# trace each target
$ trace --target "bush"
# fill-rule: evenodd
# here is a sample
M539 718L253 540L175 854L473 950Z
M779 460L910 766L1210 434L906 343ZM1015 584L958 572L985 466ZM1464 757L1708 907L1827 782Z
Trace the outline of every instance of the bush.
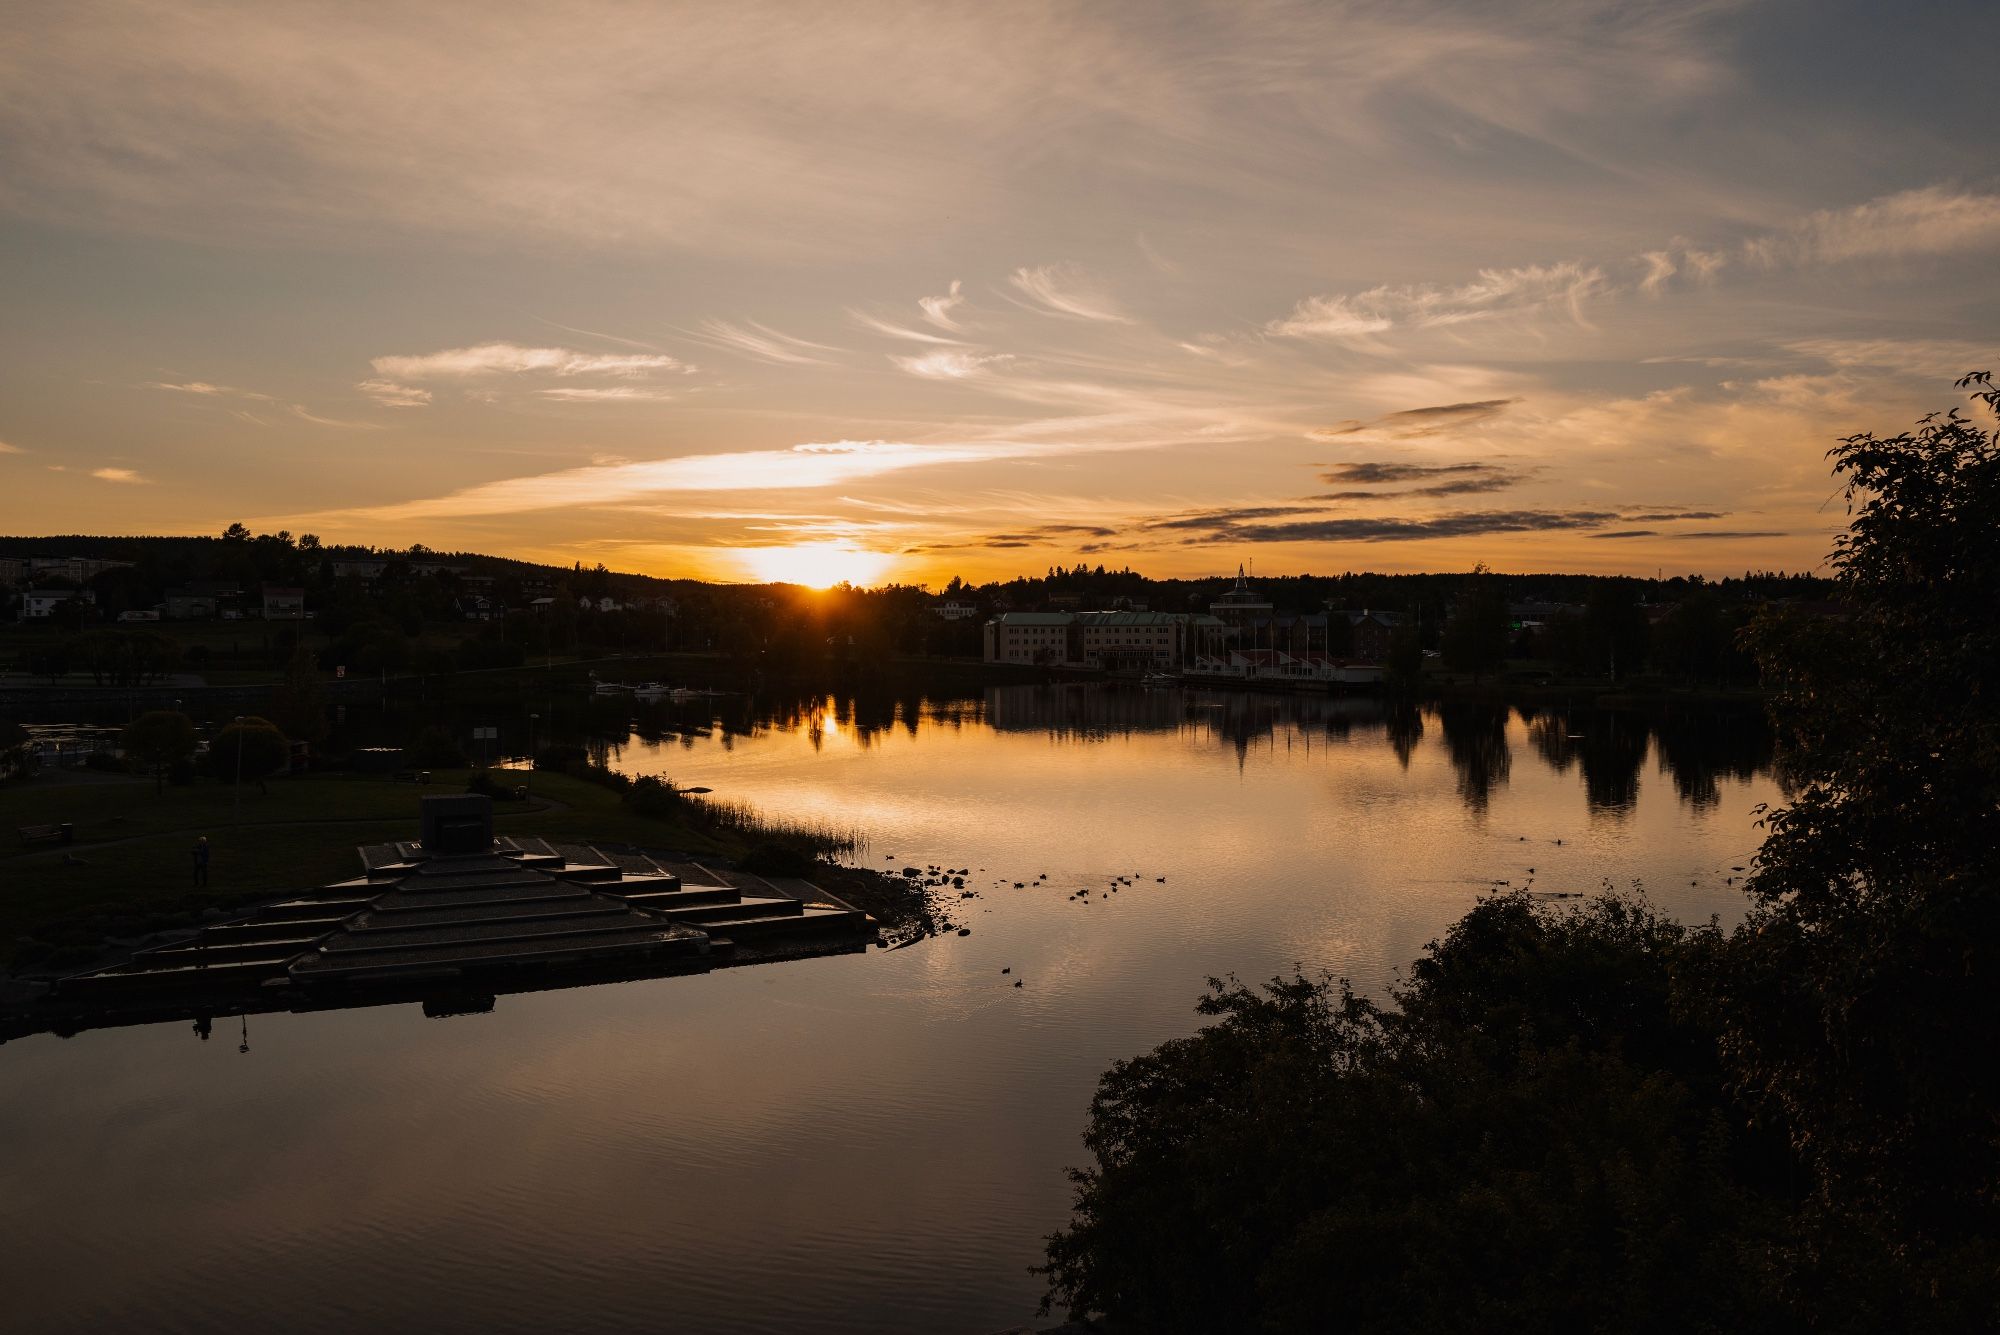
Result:
M1673 977L1714 957L1716 933L1679 928L1636 901L1607 897L1576 911L1555 911L1517 894L1484 901L1420 959L1390 1012L1326 982L1280 978L1260 992L1214 980L1199 1009L1218 1023L1111 1069L1101 1082L1084 1140L1097 1163L1078 1174L1076 1220L1047 1244L1052 1299L1148 1331L1670 1330L1773 1329L1755 1255L1774 1244L1781 1202L1761 1197L1753 1184L1781 1179L1784 1154L1730 1120L1710 1032L1675 1009Z
M669 783L653 776L642 776L631 781L623 796L623 804L636 815L653 818L666 818L675 814L680 804L680 796Z
M290 752L289 744L281 732L266 719L250 717L221 729L212 743L206 759L209 774L224 782L260 782L287 764Z
M467 792L486 796L495 801L516 801L525 797L525 787L507 777L496 777L495 772L487 769L473 771L467 785Z

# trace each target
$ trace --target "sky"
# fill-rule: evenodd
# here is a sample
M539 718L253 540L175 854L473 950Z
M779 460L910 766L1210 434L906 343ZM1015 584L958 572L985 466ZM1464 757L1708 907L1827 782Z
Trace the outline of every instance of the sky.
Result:
M1846 509L1823 456L1836 439L1963 402L1953 378L2000 362L2000 160L1990 122L1984 7L1968 3L1322 0L1317 3L670 4L591 0L422 4L76 0L15 8L0 40L0 533L216 533L231 522L354 543L466 550L706 579L945 583L1089 562L1165 576L1469 569L1709 573L1819 568Z

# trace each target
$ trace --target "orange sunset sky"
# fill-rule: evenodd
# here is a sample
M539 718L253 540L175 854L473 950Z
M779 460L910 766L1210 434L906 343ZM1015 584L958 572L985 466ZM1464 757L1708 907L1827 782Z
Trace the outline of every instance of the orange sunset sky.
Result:
M1971 7L1843 4L751 4L126 3L17 6L0 59L0 532L217 532L231 520L346 542L462 549L714 579L976 580L1083 560L1163 574L1439 569L1720 572L1817 566L1844 514L1822 456L1835 437L1956 403L1952 377L1999 363L2000 179Z

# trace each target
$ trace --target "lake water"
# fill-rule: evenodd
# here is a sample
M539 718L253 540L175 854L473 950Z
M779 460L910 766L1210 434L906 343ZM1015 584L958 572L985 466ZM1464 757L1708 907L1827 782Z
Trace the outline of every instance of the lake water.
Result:
M1197 1027L1192 1007L1207 975L1331 971L1375 992L1497 880L1554 892L1637 883L1685 920L1741 912L1734 876L1759 843L1752 808L1781 799L1755 718L1521 712L1469 706L1390 717L1371 701L1072 686L1004 688L953 701L717 700L651 711L632 729L599 717L600 742L613 764L863 834L862 862L975 868L957 916L973 930L902 949L501 998L493 1013L427 1020L416 1005L249 1019L246 1054L233 1019L204 1042L181 1023L23 1040L0 1047L0 1229L10 1329L639 1331L989 1332L1034 1318L1041 1236L1064 1223L1090 1095L1107 1064Z

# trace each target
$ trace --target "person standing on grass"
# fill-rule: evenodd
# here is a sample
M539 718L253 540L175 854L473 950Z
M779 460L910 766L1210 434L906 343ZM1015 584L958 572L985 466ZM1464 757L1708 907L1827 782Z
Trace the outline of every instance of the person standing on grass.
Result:
M209 883L210 846L207 836L199 836L192 850L194 873L194 883L196 887L207 887Z

